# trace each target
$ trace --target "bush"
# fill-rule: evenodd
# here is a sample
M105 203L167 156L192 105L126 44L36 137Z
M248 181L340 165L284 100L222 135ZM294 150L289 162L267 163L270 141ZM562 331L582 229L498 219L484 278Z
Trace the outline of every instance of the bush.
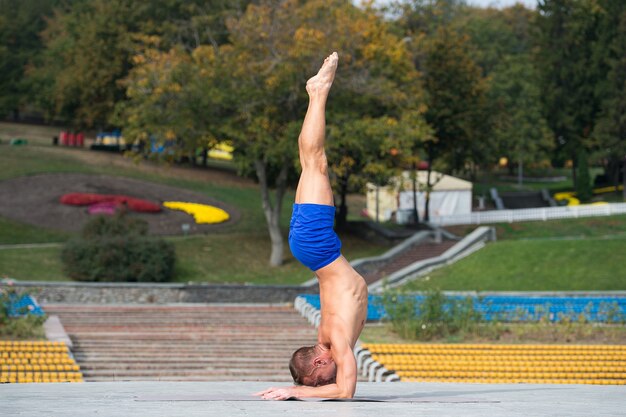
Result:
M393 330L402 337L408 339L428 340L459 335L465 333L475 333L483 320L481 314L474 309L473 299L469 297L462 299L449 299L439 290L428 290L421 302L417 301L415 296L392 292L387 292L383 298L383 302Z
M136 236L147 236L148 230L148 224L144 220L132 217L123 213L119 213L113 217L105 216L96 216L85 224L81 233L82 238L90 240L113 237Z
M99 216L87 223L80 238L69 240L63 249L61 254L65 271L71 279L80 281L113 282L163 282L170 281L173 276L175 261L175 251L172 244L164 240L147 236L147 224L141 220L128 218L124 215L113 217Z

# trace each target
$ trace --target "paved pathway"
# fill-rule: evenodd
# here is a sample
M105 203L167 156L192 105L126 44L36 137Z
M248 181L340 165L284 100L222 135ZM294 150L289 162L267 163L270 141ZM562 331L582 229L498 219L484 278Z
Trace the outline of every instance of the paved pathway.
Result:
M474 384L394 383L386 384L364 383L357 386L357 396L395 402L288 402L254 401L250 394L268 387L269 382L212 382L119 382L114 383L52 384L16 384L0 385L0 408L3 416L12 417L67 416L134 417L179 416L184 417L293 416L373 417L390 416L398 417L431 416L495 417L590 416L623 416L626 409L626 387L610 387L571 385L500 385Z

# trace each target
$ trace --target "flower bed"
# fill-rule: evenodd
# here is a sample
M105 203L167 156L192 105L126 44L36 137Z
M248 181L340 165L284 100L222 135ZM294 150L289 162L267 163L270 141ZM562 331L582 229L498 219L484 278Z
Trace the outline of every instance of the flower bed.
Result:
M90 210L90 214L111 214L111 210L115 211L114 209L125 206L132 211L143 213L156 213L161 212L162 208L158 204L145 200L135 198L123 195L113 195L85 193L70 193L62 196L60 200L61 204L80 206L97 206Z
M193 216L196 223L199 224L207 224L220 223L226 221L230 218L229 214L225 211L217 207L195 203L171 201L167 201L163 203L166 208L183 211Z

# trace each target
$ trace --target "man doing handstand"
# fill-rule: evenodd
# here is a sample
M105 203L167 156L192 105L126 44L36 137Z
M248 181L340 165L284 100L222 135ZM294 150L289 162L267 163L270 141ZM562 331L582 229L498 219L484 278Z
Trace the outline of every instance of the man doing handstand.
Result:
M322 317L318 330L318 341L316 345L298 349L292 356L290 367L296 386L269 389L255 394L265 399L282 400L294 397L352 398L356 387L357 367L353 349L365 323L367 312L367 287L364 280L340 253L341 242L333 229L335 210L332 191L327 170L327 162L324 148L325 134L325 106L337 67L338 55L334 52L325 61L318 73L307 81L306 87L309 97L309 105L298 141L302 171L296 193L290 228L289 242L292 253L301 262L315 272L319 285Z

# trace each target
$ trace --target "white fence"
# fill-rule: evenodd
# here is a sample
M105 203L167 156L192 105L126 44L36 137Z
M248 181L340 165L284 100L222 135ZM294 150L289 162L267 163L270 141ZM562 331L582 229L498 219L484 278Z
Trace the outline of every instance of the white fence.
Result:
M601 216L607 216L621 214L626 214L626 203L606 203L608 204L587 205L523 209L497 210L477 212L473 212L469 214L451 215L450 216L432 217L430 223L434 225L444 226L455 225L506 223L560 219Z

